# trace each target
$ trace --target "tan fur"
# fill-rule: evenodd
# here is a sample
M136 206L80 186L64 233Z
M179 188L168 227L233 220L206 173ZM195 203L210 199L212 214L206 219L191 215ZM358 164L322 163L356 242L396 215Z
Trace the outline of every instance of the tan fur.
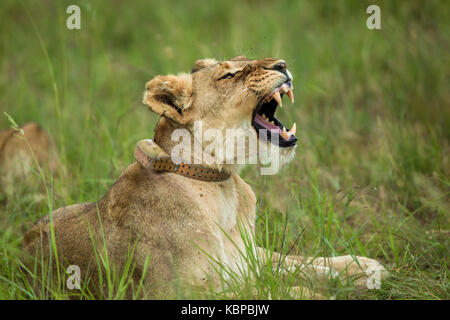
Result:
M31 186L37 184L38 180L30 174L32 169L36 169L35 161L33 157L33 152L40 166L55 171L58 165L57 157L53 143L45 131L37 123L27 123L21 127L28 143L22 138L20 133L12 129L7 130L0 132L0 192L10 196L18 186Z
M210 256L237 272L248 269L246 263L239 253L245 247L238 225L243 226L250 235L254 235L256 198L250 187L238 175L240 165L226 164L211 164L210 166L232 172L231 177L223 182L208 182L195 180L172 173L146 170L135 161L125 170L103 198L94 203L76 205L56 210L53 214L57 246L63 263L79 265L84 277L99 278L91 239L102 247L102 229L110 261L119 268L124 262L130 243L136 243L135 260L137 264L135 279L143 272L145 258L150 255L151 261L145 277L145 287L152 297L172 297L177 280L201 287L211 287L220 290L220 280ZM158 76L146 84L144 101L152 110L162 116L155 129L155 142L169 154L176 144L170 139L173 130L183 128L193 133L193 120L203 120L204 129L213 128L221 130L246 126L251 120L253 110L259 101L276 87L283 78L281 73L269 68L281 60L273 59L250 60L244 57L238 57L229 61L218 62L212 59L196 61L192 74ZM338 271L344 270L348 264L354 265L352 257L341 257L337 263L326 264L322 259L316 260L290 256L286 258L285 268L309 268L324 277L332 266ZM26 235L24 242L26 251L32 255L41 254L40 247L47 248L50 229L48 216L36 224ZM256 253L264 259L272 259L275 265L280 261L277 253L270 258L264 248L258 248ZM279 151L286 162L293 157L295 147ZM363 264L362 269L350 268L352 274L364 274L367 268ZM378 262L368 259L366 264L384 270ZM237 72L232 79L219 79L230 72ZM48 250L44 249L42 254L47 255ZM255 130L252 139L257 139Z

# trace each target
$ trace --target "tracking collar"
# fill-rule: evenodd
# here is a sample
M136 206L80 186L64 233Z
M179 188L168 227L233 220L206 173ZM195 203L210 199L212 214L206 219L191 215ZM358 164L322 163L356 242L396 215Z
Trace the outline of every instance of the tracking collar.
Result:
M159 171L171 172L194 179L214 182L223 181L229 178L231 174L225 171L220 171L216 169L209 168L194 164L176 163L171 159L169 155L162 150L152 139L146 139L138 142L136 146L135 154L135 158L144 168Z

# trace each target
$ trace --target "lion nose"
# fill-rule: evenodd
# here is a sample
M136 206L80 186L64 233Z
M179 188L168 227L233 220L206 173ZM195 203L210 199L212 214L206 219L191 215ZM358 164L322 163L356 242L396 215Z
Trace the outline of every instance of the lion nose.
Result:
M270 68L270 69L275 70L282 72L284 72L286 70L287 66L285 61L281 61L279 62L278 62L271 67Z
M287 68L286 62L283 60L278 60L278 61L269 67L265 67L265 69L274 70L278 71L282 73L290 80L294 79L293 78L291 74Z

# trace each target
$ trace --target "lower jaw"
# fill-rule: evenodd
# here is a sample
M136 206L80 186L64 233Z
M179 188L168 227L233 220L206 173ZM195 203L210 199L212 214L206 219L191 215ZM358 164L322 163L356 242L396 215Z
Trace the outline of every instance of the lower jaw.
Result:
M286 140L281 137L279 133L270 131L257 123L253 122L252 125L255 130L259 140L265 141L269 141L272 144L281 148L290 148L296 146L297 142L297 138L295 136L291 136L289 140Z

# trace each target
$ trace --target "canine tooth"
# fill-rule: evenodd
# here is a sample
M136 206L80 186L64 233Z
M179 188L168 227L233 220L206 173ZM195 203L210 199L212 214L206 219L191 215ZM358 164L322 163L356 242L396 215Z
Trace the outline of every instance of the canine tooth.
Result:
M266 119L268 118L264 115L266 114L262 114L262 118L265 119Z
M282 106L282 102L281 97L279 91L276 91L273 95L273 97L276 101L281 108Z
M287 132L285 127L284 126L281 134L281 135L284 140L289 140L290 136Z
M295 135L296 133L296 123L294 123L292 127L288 132L289 135Z
M283 84L283 85L281 89L286 93L290 90L288 86L289 85Z
M292 103L294 103L294 95L292 89L291 89L287 91L287 95L288 95Z

